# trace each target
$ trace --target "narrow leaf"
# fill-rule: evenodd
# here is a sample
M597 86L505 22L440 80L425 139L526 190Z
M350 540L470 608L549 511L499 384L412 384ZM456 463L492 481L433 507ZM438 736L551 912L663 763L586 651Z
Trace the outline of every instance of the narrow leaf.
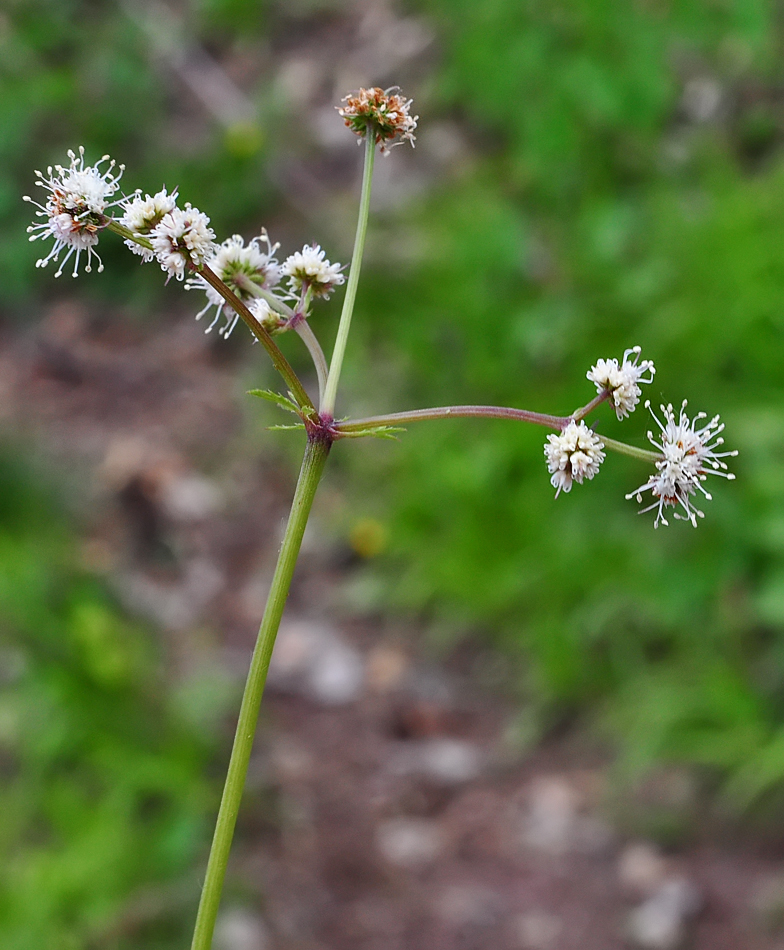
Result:
M277 405L284 410L299 414L299 408L292 399L270 390L253 389L248 392L249 395L255 396L264 399Z
M397 440L395 433L405 432L407 430L403 427L383 426L351 431L340 431L340 438L353 438L372 437Z

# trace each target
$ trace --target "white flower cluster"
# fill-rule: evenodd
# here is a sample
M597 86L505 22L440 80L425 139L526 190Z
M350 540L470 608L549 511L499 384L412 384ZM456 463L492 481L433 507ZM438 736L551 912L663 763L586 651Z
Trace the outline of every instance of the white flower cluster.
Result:
M99 261L99 272L103 267L95 248L98 242L98 232L114 224L126 229L132 236L124 242L146 261L156 258L165 272L182 280L187 268L199 268L213 251L215 234L209 227L209 217L187 203L184 209L178 208L176 191L168 195L165 188L155 195L142 198L140 192L110 201L117 190L124 166L119 166L115 174L115 162L105 155L94 165L85 165L84 150L81 146L78 155L69 150L70 164L68 168L59 165L47 168L47 177L37 171L38 184L50 192L44 206L24 196L40 209L35 214L45 220L28 228L32 240L53 237L55 243L49 254L36 263L43 268L51 260L57 261L62 250L68 248L66 256L55 276L60 276L66 262L75 254L74 276L77 276L80 253L86 249L88 258L85 270L90 272L93 255ZM106 211L119 204L123 213L117 223ZM109 163L103 171L100 166Z
M281 327L285 322L278 313L272 310L267 301L262 298L257 298L248 303L248 308L251 314L264 330L270 332Z
M265 228L246 245L243 238L236 234L222 243L205 263L253 312L258 289L269 290L280 282L281 269L274 255L280 245L271 243ZM223 312L226 317L226 323L218 333L228 339L240 317L216 290L199 274L185 282L186 289L204 289L208 303L196 316L197 321L214 306L216 314L205 332L211 332ZM276 328L282 322L264 301L263 317L256 316L266 329Z
M650 407L650 402L645 402L660 430L658 442L651 433L647 433L649 440L662 455L655 463L657 471L647 482L625 497L642 502L642 492L650 490L655 501L640 513L656 509L655 528L660 522L669 525L664 513L665 508L681 506L683 513L674 512L675 519L689 520L696 528L697 517L703 518L705 513L694 507L692 497L699 491L708 501L712 497L702 484L710 473L732 480L736 477L728 471L723 458L737 456L737 451L717 452L725 440L720 435L724 428L717 415L704 424L700 424L708 417L705 413L699 413L690 420L686 412L687 402L683 401L677 421L672 405L660 406L665 422L661 422Z
M209 226L210 218L187 202L183 210L177 206L177 190L169 194L164 188L153 196L146 195L143 199L139 191L122 203L124 213L119 222L132 233L134 239L126 239L125 244L146 261L157 260L164 272L182 281L186 270L200 267L214 250L215 234Z
M264 228L260 236L252 239L246 246L241 236L235 235L219 246L217 251L204 262L246 305L259 324L268 332L288 327L288 320L274 309L274 302L268 293L284 278L288 278L289 290L283 293L277 291L282 313L293 313L285 301L294 302L296 316L307 316L299 310L307 305L308 296L327 299L334 289L345 282L341 264L328 261L323 249L317 245L305 245L302 250L291 255L280 265L274 255L279 247L278 243L272 244ZM215 317L207 328L207 333L214 327L221 314L225 314L227 322L219 332L226 338L231 334L239 318L216 290L199 274L185 282L188 289L201 289L206 292L208 303L197 315L197 320L212 308L216 308ZM266 299L259 291L267 291Z
M168 195L165 187L153 196L147 195L142 199L139 192L123 204L124 213L120 220L121 224L127 228L138 238L148 238L166 215L174 211L177 206L177 190ZM149 262L155 256L152 248L131 239L126 239L125 243L133 252Z
M581 420L589 411L605 400L612 406L619 420L626 418L636 407L640 398L640 383L652 383L656 368L651 360L640 360L640 346L625 350L622 361L601 358L586 375L596 386L598 397L567 420L559 435L549 435L544 449L552 484L558 497L561 491L569 492L573 482L593 478L605 456L603 450L606 446L635 455L651 458L657 471L637 489L625 497L642 502L642 492L650 491L655 501L640 512L656 511L654 526L669 524L664 514L668 507L680 508L673 516L696 525L703 513L693 505L693 496L698 492L710 501L711 496L702 485L709 474L717 474L729 479L735 478L728 471L724 458L737 455L736 451L718 452L724 441L720 434L724 428L717 415L705 423L707 417L703 412L689 419L684 400L677 419L672 405L662 406L663 422L651 411L660 431L656 440L650 431L648 437L657 453L643 452L599 436Z
M558 435L549 435L544 449L552 484L556 489L556 497L563 491L570 492L573 480L581 483L585 478L591 479L596 475L605 456L603 450L604 444L598 436L581 421L577 424L572 418ZM617 359L599 359L587 374L587 378L595 383L598 393L611 402L619 419L625 418L637 405L640 395L639 383L651 383L655 372L653 362L649 360L638 361L642 349L638 346L625 350L621 364Z
M655 370L652 360L644 360L638 365L638 360L641 350L638 345L625 351L620 366L617 359L599 359L587 374L587 378L595 383L598 393L606 392L619 420L628 416L635 408L639 401L641 393L639 383L652 383ZM644 373L650 374L646 379Z
M67 254L55 276L60 276L66 262L75 254L74 277L83 251L87 251L87 272L95 256L99 272L104 268L95 249L100 231L110 226L124 237L124 243L145 262L156 260L167 275L182 281L189 275L185 288L204 290L208 304L196 315L198 320L213 307L216 312L206 331L212 330L223 313L227 321L219 332L227 339L240 317L203 275L205 265L246 305L262 327L269 332L289 326L293 314L302 318L311 298L328 298L334 289L345 282L342 265L330 262L319 244L307 245L280 264L274 255L280 246L272 243L265 229L247 243L236 233L218 246L208 217L189 203L179 208L177 190L142 195L141 190L113 200L124 168L104 155L95 165L86 165L83 147L77 153L69 150L70 165L49 167L46 176L37 171L38 183L50 193L44 205L24 197L38 208L36 215L44 220L29 227L30 240L53 237L55 244L47 256L36 262L41 268L67 248ZM269 295L285 276L288 280L288 290L278 294L279 307ZM107 212L118 205L123 213L115 219ZM295 301L296 313L291 308L290 301Z
M215 235L209 225L209 218L197 209L186 203L184 210L177 207L164 215L160 221L151 231L150 238L153 253L164 271L182 281L184 277L186 268L202 266L213 251Z
M313 296L327 298L336 286L342 285L345 280L340 263L331 264L325 255L325 251L317 244L303 246L303 250L290 255L284 262L280 272L287 278L292 295L298 295L305 291L310 290Z
M598 472L601 464L605 457L603 441L583 422L577 423L572 421L557 435L548 435L544 451L551 477L551 483L556 489L556 497L563 491L568 493L571 489L573 481L580 483L585 479L592 479Z
M43 205L24 195L24 200L33 204L39 209L35 214L44 220L27 228L31 241L53 237L54 245L47 256L38 260L36 266L45 267L50 260L58 261L61 251L67 247L68 251L55 276L60 276L66 263L75 254L73 277L77 275L81 252L87 251L86 271L90 272L93 255L98 261L98 272L103 270L102 262L94 249L98 241L98 232L107 226L110 220L104 212L121 201L109 201L117 190L125 166L119 166L115 174L115 163L106 154L94 165L85 167L84 148L80 146L78 155L69 149L70 166L66 168L60 165L47 167L47 176L36 170L37 184L50 193ZM100 166L109 161L108 165L102 172Z

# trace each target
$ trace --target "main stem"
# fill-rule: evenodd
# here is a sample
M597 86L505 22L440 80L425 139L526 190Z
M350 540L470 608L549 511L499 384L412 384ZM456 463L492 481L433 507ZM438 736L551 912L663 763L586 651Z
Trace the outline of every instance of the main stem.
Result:
M278 559L252 658L244 692L226 779L219 809L194 931L192 950L210 950L235 826L245 782L262 697L274 644L289 591L303 536L316 491L329 453L330 443L318 436L309 437Z
M365 138L366 146L360 204L353 254L339 326L332 357L323 401L321 407L322 413L334 415L338 384L346 347L354 306L365 242L369 214L370 198L375 152L375 134L373 128L367 128Z

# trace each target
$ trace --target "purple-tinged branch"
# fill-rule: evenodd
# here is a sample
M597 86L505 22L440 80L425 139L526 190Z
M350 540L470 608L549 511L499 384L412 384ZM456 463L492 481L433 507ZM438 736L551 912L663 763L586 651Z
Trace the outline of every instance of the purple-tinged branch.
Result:
M609 398L611 392L605 389L591 400L588 404L574 412L570 417L573 421L578 422L585 418L596 408Z
M398 426L420 421L450 418L464 418L471 417L509 419L537 424L560 431L567 425L572 417L561 417L508 407L482 406L465 405L462 406L438 407L394 413L334 423L334 427L337 432L349 432L383 426Z

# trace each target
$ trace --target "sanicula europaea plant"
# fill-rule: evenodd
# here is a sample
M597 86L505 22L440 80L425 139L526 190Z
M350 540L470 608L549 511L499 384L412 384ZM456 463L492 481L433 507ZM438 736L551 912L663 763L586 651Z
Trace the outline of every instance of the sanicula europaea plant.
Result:
M56 276L73 256L75 277L82 252L86 250L88 271L97 247L102 230L113 231L146 262L156 261L170 278L183 279L188 290L204 290L208 301L196 318L211 314L208 333L223 319L219 333L227 338L241 319L269 355L288 392L253 391L296 415L299 421L285 428L304 429L306 440L303 460L247 679L196 920L192 950L210 948L269 663L316 491L333 443L366 436L391 437L415 422L456 417L500 418L541 425L555 431L546 438L544 455L556 496L597 475L609 449L651 464L655 472L627 497L642 501L642 493L650 491L654 501L642 511L655 511L654 526L667 525L667 511L695 526L703 514L694 504L696 494L711 497L703 485L711 473L732 479L724 459L737 453L721 451L723 426L716 415L708 421L702 412L690 419L683 405L677 418L672 405L662 406L663 422L653 413L659 432L647 434L654 450L639 448L603 436L585 421L603 403L609 403L619 420L627 418L641 400L640 384L651 384L656 370L651 359L640 359L640 347L627 348L621 359L601 359L586 373L597 393L587 404L564 416L510 407L467 405L428 408L357 419L335 417L338 387L355 301L369 215L370 195L376 148L386 154L396 145L414 142L417 119L398 89L371 88L346 97L338 110L346 125L365 145L365 158L354 250L347 277L318 244L307 245L281 261L265 229L248 242L236 234L218 244L207 216L187 202L180 208L177 190L142 196L140 192L116 198L123 169L104 156L94 165L85 165L84 149L69 152L70 164L47 169L36 182L49 193L42 205L36 201L38 222L30 227L31 240L54 238L54 247L37 264L42 267L66 253ZM345 295L332 357L329 364L309 321L314 304L346 284ZM298 333L312 357L318 380L318 399L313 399L273 339L289 329Z

